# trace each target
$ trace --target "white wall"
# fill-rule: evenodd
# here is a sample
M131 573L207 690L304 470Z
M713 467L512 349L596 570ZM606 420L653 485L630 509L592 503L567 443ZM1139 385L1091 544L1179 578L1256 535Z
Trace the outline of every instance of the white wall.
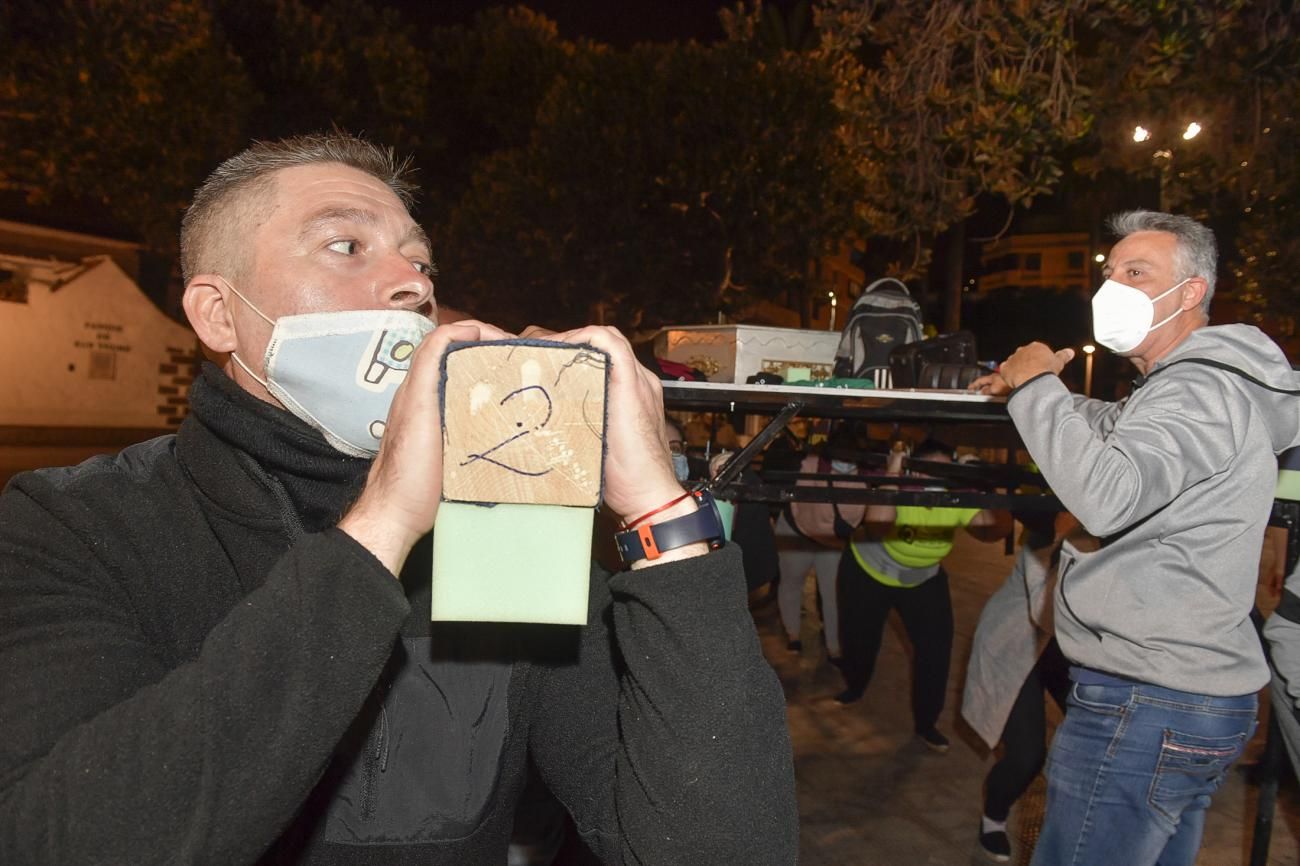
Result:
M0 426L173 428L185 412L185 396L193 377L198 345L193 332L163 315L111 259L86 259L83 273L78 265L27 262L28 288L26 302L0 301ZM8 270L15 264L0 262Z

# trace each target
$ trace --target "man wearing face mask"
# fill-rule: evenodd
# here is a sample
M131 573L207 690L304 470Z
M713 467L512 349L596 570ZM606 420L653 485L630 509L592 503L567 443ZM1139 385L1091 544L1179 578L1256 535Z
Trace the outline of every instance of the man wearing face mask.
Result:
M217 364L205 364L191 391L191 413L176 433L76 467L20 474L0 498L0 863L500 864L505 861L514 806L529 772L536 772L567 810L587 846L607 863L793 863L798 849L792 763L780 687L758 650L737 549L712 550L718 530L707 499L682 496L665 443L660 385L612 328L582 328L551 339L597 347L610 357L603 507L639 522L655 540L619 575L593 570L587 628L429 622L430 547L441 491L440 357L450 343L510 337L481 321L436 326L427 238L408 213L410 183L390 152L338 133L255 145L222 164L198 191L181 227L186 313Z
M689 460L686 450L686 440L680 425L670 418L665 418L664 424L668 448L671 458L674 475L678 482L684 484L688 482L691 474Z
M1055 594L1056 637L1072 667L1069 709L1049 752L1047 813L1034 864L1193 864L1210 799L1255 729L1256 693L1270 678L1249 614L1255 595L1257 558L1271 506L1277 453L1300 442L1300 405L1291 368L1277 346L1260 330L1245 325L1207 326L1215 280L1216 246L1210 230L1187 217L1136 210L1109 221L1118 238L1104 269L1106 281L1093 299L1096 341L1132 361L1140 375L1130 396L1114 404L1070 394L1057 376L1074 353L1035 343L1019 348L994 375L975 381L972 389L1009 394L1008 410L1030 454L1063 504L1101 544L1094 551L1063 544Z

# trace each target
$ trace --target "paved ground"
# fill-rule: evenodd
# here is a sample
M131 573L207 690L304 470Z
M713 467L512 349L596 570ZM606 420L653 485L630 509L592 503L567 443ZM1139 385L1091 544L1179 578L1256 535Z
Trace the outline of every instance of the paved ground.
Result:
M942 757L929 752L912 736L908 697L909 665L903 632L896 615L887 632L875 678L863 702L840 709L830 698L840 687L839 675L825 663L811 589L806 594L802 657L787 653L774 602L755 611L764 649L785 686L796 761L801 820L801 866L958 866L987 863L974 845L981 804L981 781L991 762L977 736L956 721L962 681L975 623L984 600L1000 585L1012 565L1001 544L981 544L963 536L949 561L956 633L948 703L939 725L954 741L950 753ZM1248 862L1257 790L1236 770L1214 801L1198 866L1235 866ZM1300 863L1300 800L1293 786L1283 788L1276 815L1269 864ZM1043 804L1041 778L1012 814L1012 840L1025 835L1012 862L1026 862ZM1262 749L1262 732L1252 743L1245 760L1250 761Z

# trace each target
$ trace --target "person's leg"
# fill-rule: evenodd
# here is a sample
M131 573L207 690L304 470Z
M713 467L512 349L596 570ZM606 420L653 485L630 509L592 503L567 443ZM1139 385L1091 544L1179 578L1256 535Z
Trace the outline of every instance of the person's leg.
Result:
M839 612L837 582L837 570L841 551L827 548L812 554L813 566L822 601L821 613L828 655L833 659L838 659L842 654L839 627Z
M1176 831L1166 844L1155 863L1155 866L1192 866L1196 862L1202 840L1206 815L1210 802L1211 794L1206 794L1202 796L1203 802L1185 810L1180 815Z
M1006 826L1011 807L1025 791L1041 769L1046 759L1046 719L1043 688L1037 663L1028 674L1010 711L1001 736L1003 754L990 770L984 781L984 805L978 838L981 847L987 856L999 862L1010 861L1011 848Z
M937 575L916 587L899 590L897 606L909 638L913 645L914 662L912 696L912 707L915 730L920 734L933 731L944 706L950 662L953 633L953 616L947 575L941 568Z
M1173 824L1173 833L1156 862L1156 866L1194 866L1202 841L1206 815L1213 796L1222 785L1232 764L1240 757L1256 728L1257 695L1250 695L1238 700L1250 702L1248 712L1225 718L1220 714L1222 706L1234 699L1219 699L1190 713L1184 713L1163 730L1159 767L1151 787L1150 804Z
M1027 789L1042 768L1046 760L1046 718L1043 687L1036 664L1026 678L1007 719L1002 735L1003 755L990 770L985 780L984 816L995 821L1006 822L1012 806Z
M1057 731L1049 754L1047 811L1032 863L1036 866L1107 866L1122 862L1128 866L1191 866L1199 847L1205 810L1254 728L1255 695L1215 699L1143 685L1073 685L1065 718Z
M803 593L807 573L813 562L813 555L810 551L798 549L788 539L779 539L779 544L786 545L778 548L778 555L781 577L778 588L778 606L781 619L788 641L792 642L800 640Z
M1055 637L1051 637L1041 652L1035 668L1043 688L1063 713L1066 709L1071 684L1069 673L1070 662L1064 656Z
M841 670L847 687L836 699L842 703L849 703L861 697L872 675L892 601L889 590L861 569L850 551L846 550L841 557L837 575L837 582L842 660Z

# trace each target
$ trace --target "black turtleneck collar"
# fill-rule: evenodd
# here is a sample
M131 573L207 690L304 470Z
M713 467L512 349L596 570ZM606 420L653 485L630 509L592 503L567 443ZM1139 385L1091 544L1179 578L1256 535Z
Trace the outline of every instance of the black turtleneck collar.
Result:
M283 486L304 529L310 532L320 531L335 524L363 487L371 460L344 455L332 447L319 432L284 409L255 398L213 364L204 361L190 392L191 423L198 423L223 443L250 456L262 471Z

